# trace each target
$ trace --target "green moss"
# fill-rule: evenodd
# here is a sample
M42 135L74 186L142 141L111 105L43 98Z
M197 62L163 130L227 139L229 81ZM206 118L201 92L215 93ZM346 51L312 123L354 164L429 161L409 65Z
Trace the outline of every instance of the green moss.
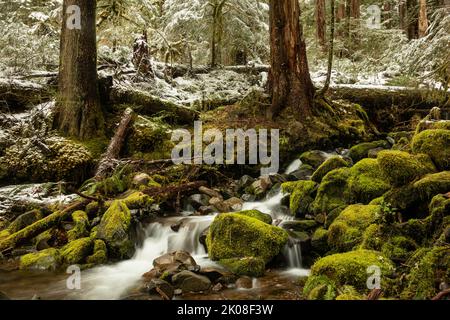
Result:
M7 235L17 232L26 227L43 218L43 213L39 210L32 210L17 217L9 226L7 230L9 234Z
M327 230L323 228L320 228L316 229L311 238L311 243L312 249L316 252L320 254L324 254L325 253L329 250L328 241L328 230Z
M314 168L318 168L326 159L327 158L323 151L314 150L312 151L308 151L301 154L299 158L303 164L305 164L309 165Z
M100 207L99 203L96 201L92 201L94 202L91 202L86 206L85 211L87 214L87 215L92 217L97 215L99 213Z
M367 227L363 233L362 240L360 248L363 249L368 249L377 251L381 251L382 246L385 241L385 237L382 231L382 227L378 224L372 224Z
M349 165L342 157L338 156L333 156L325 161L325 162L321 164L313 174L310 180L320 183L325 175L331 171L335 169L341 168L344 167L348 167Z
M383 148L387 149L390 148L389 144L387 141L381 140L382 141L367 142L356 145L351 148L349 152L349 155L355 163L363 159L368 157L368 152L372 149L379 148Z
M294 215L299 217L303 216L309 212L309 207L314 200L315 195L317 188L316 182L303 180L302 181L283 183L282 188L283 192L290 192L290 212Z
M87 257L92 253L93 247L93 242L91 238L87 237L88 238L83 238L70 242L62 248L60 251L63 262L67 265L81 264L85 262Z
M141 192L134 192L124 199L122 201L130 210L148 208L153 204L154 200L149 196Z
M75 141L78 143L84 146L91 154L94 159L99 159L106 150L108 146L110 141L105 137L98 137L100 138L95 138L84 141Z
M439 291L439 284L443 282L448 284L450 280L450 246L437 247L426 249L419 249L412 257L407 264L411 266L410 274L407 276L408 284L407 288L402 294L402 299L430 299L437 295Z
M414 189L417 191L418 195L421 199L429 200L434 196L441 193L447 193L450 189L450 171L447 171L434 174L429 174L413 184Z
M140 116L138 116L134 122L127 143L128 152L131 154L134 154L138 152L147 153L153 152L159 148L161 144L168 140L170 141L170 127L159 119ZM166 159L165 157L160 159Z
M89 220L87 214L83 211L75 211L72 215L72 219L75 224L74 228L70 230L67 232L68 240L69 242L77 239L85 237L89 235Z
M450 170L450 130L438 129L436 130L427 130L420 133L414 136L412 143L412 149L414 153L423 153L429 155L437 167L441 170Z
M267 224L254 218L249 217L237 214L221 214L215 218L211 225L206 239L209 256L212 260L218 260L234 258L251 257L262 258L266 264L281 251L288 239L288 234L282 229Z
M224 266L232 272L237 275L241 276L260 277L264 275L265 271L265 264L264 260L260 258L250 257L241 258L223 259L218 262Z
M337 251L346 251L350 250L362 242L363 231L376 220L380 208L379 206L361 205L350 205L336 218L329 228L328 237L328 245L333 249Z
M395 236L388 240L382 247L381 252L387 257L393 261L406 261L410 257L411 253L417 249L417 244L412 240L403 236Z
M380 204L384 203L384 197L379 197L374 199L368 204L371 205L382 205Z
M323 178L322 182L318 188L317 195L314 201L311 205L311 211L316 214L320 214L322 213L326 214L330 213L334 209L347 205L349 203L347 189L347 181L351 173L350 169L346 168L339 168L341 169L336 169L330 172Z
M269 215L261 212L257 210L248 210L246 211L242 211L234 213L236 214L243 215L249 217L254 218L261 221L266 223L270 225L272 224L272 217Z
M104 240L107 245L111 257L119 259L130 258L134 250L134 246L130 238L129 234L131 230L131 214L126 204L123 201L115 200L103 216L98 228L96 236L99 239Z
M340 291L340 293L336 298L336 300L341 300L339 301L345 300L343 301L356 300L365 300L365 297L359 294L356 289L352 286L344 285L339 291Z
M367 280L370 275L368 272L368 268L372 266L376 266L380 268L382 277L381 285L383 288L384 277L388 276L395 270L392 262L381 254L379 252L367 250L357 250L344 253L336 254L322 258L315 263L314 264L311 269L311 275L316 276L326 276L338 286L348 285L352 285L358 290L367 290Z
M336 283L332 280L326 276L320 275L319 276L315 275L308 276L308 278L303 289L303 293L307 298L309 300L334 300L337 294Z
M89 256L88 256L86 260L88 264L95 265L99 265L107 263L108 258L107 257L107 248L105 242L101 240L95 240L94 243L93 254Z
M382 172L387 180L394 186L402 186L429 173L435 172L436 170L433 164L425 157L423 155L419 156L414 156L408 153L400 151L383 151L378 154L378 163Z
M351 169L351 175L348 180L348 187L351 200L355 203L360 203L367 204L372 200L381 196L391 188L390 184L381 174L381 170L376 159L363 159L354 165Z
M58 250L54 248L49 248L36 253L32 253L25 255L20 258L20 270L34 270L49 271L53 271L57 270L60 266L62 260L60 254Z

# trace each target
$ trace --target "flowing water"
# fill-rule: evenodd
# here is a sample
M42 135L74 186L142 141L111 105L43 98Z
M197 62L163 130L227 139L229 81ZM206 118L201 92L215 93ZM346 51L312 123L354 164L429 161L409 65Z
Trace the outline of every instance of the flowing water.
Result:
M35 278L36 274L13 275L21 280L21 285L15 284L12 289L9 279L12 273L6 274L0 272L0 289L10 293L12 297L25 299L26 294L28 299L33 288L47 299L99 299L104 300L119 299L125 296L130 289L135 288L143 274L151 270L153 260L166 253L178 250L184 250L190 253L201 267L213 266L220 267L208 259L207 253L199 240L200 235L213 221L214 215L201 217L196 216L160 218L145 228L143 242L137 249L132 259L109 265L94 268L82 272L81 283L81 290L71 291L66 289L66 280L69 275L44 275L38 282ZM299 276L308 274L308 270L302 268L301 250L300 245L294 242L284 248L283 253L286 259L288 268L284 270L272 271L266 280L262 279L254 280L254 289L258 288L267 291L274 286L269 283L278 279L283 279L286 283ZM281 205L283 195L280 191L273 196L261 202L248 202L243 205L243 210L255 209L271 215L274 221L278 225L284 221L290 221L294 218L288 215ZM173 231L171 226L182 221L182 225L177 232ZM246 296L237 296L244 299ZM47 280L51 277L52 281Z

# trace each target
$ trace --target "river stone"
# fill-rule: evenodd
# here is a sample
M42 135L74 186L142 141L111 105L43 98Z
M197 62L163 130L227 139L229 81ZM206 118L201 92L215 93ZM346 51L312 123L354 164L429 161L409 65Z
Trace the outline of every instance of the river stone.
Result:
M369 159L370 158L376 159L378 156L378 152L379 154L382 150L383 151L387 149L380 147L378 148L376 148L369 150L368 155Z
M163 280L159 279L152 279L146 286L146 290L149 295L156 295L160 296L165 300L172 300L172 299L174 295L174 289L171 284Z
M195 194L188 197L187 201L188 205L190 205L196 210L203 206L207 206L209 205L209 201L211 198L211 197L205 194Z
M240 278L236 280L235 284L237 289L251 289L253 286L252 279L249 277L247 276L243 276L245 277L240 277Z
M215 212L215 208L212 206L201 206L198 210L198 211L200 214L201 215L207 215L211 214Z
M174 271L189 270L193 270L199 267L195 261L189 253L185 251L175 251L177 252L167 253L162 256L157 258L153 261L153 265L158 272L162 274L167 271L169 272Z
M219 280L218 279L231 275L231 273L224 270L212 267L208 267L204 268L201 268L199 274L207 277L211 282L215 283Z
M216 198L223 199L222 195L217 191L211 189L203 186L202 185L199 189L199 191L203 194L210 196L212 198Z
M256 179L248 175L245 175L241 177L237 184L238 192L245 190L245 188L249 187Z
M314 169L311 166L307 165L301 165L299 169L294 171L295 172L290 173L289 178L289 180L295 180L293 181L302 180L309 180L313 173L314 173Z
M43 218L42 213L38 210L33 210L19 216L9 225L8 230L11 234L17 232L26 227Z
M142 186L147 186L150 182L152 180L151 178L148 174L144 173L139 173L134 176L132 182L133 186L137 187Z
M317 226L317 222L313 220L296 220L292 221L285 221L281 223L280 227L281 227L286 230L299 231L306 232L304 231L309 231L316 228Z
M241 196L241 200L245 202L252 202L256 201L256 196L248 194L244 194Z
M199 238L199 242L202 244L206 251L207 251L207 244L206 242L207 236L209 232L209 227L207 228L200 234Z
M234 197L224 201L223 204L226 207L230 209L224 212L239 211L241 210L243 206L243 202L241 199Z
M205 276L199 275L189 271L185 270L173 276L172 279L173 284L184 292L199 292L208 290L211 286L211 281Z

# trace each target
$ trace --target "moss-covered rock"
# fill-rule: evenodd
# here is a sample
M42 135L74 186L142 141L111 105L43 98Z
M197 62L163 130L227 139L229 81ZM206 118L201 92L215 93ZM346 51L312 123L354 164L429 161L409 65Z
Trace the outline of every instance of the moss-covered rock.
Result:
M402 294L402 299L430 299L437 295L440 291L439 286L442 283L450 283L450 245L445 246L430 248L423 248L416 251L416 252L407 263L407 264L411 266L410 274L407 276L408 286Z
M0 167L4 173L0 176L0 180L5 179L19 181L41 182L45 181L59 181L63 180L80 182L86 179L93 165L93 159L91 153L83 146L70 140L55 136L40 141L49 148L47 153L30 139L21 139L15 144L6 149L4 157L0 157Z
M323 179L318 189L316 198L310 207L312 212L315 214L329 214L333 210L340 207L347 205L349 203L347 189L347 181L350 177L351 173L350 169L346 168L339 168L341 169L336 169L328 173Z
M303 289L303 293L307 298L309 300L334 300L337 294L337 290L336 283L325 275L312 275L308 277L308 278Z
M92 253L93 247L93 242L91 238L87 237L79 239L70 242L62 248L61 248L60 252L62 259L63 263L67 265L82 264L86 262L86 258Z
M316 253L321 254L325 254L328 250L329 252L328 239L328 230L327 230L323 228L320 228L316 229L311 238L311 244L312 248Z
M41 219L44 217L41 211L39 210L33 210L23 214L18 217L8 226L7 231L11 234L15 233Z
M93 254L87 257L86 261L88 264L95 265L99 265L104 264L106 263L108 259L107 254L107 248L105 242L102 240L95 240L94 243Z
M316 171L312 174L311 180L315 182L320 183L325 175L331 171L335 169L336 169L349 166L348 162L343 159L342 157L338 156L333 156L328 159L318 167Z
M218 262L224 266L232 272L237 275L241 276L260 277L264 275L265 271L265 262L262 258L249 257L240 258L223 259Z
M261 212L257 210L248 210L244 211L236 212L236 214L243 215L249 217L254 218L261 221L266 223L270 225L272 224L272 217L269 215Z
M131 224L131 214L126 204L119 200L115 200L103 216L96 233L96 238L104 241L107 245L110 257L119 259L130 258L134 252L134 245L130 238Z
M67 232L68 241L70 242L71 241L88 236L89 234L89 220L87 214L83 211L75 211L72 215L72 219L75 224L73 228Z
M429 155L437 167L441 170L450 170L450 130L439 129L437 130L427 130L420 133L414 136L412 143L412 149L414 153L423 153Z
M328 245L333 249L341 252L350 250L361 243L362 239L363 233L367 227L376 221L380 207L379 206L361 205L350 205L336 218L329 228L328 235Z
M396 261L402 262L406 261L417 248L417 244L411 239L407 238L403 236L394 236L385 243L383 244L381 252L388 258L393 261L398 262Z
M313 151L308 151L301 154L299 158L303 164L306 164L311 166L312 168L317 169L322 163L326 161L328 157L326 153L322 151L316 150L311 150Z
M145 194L141 192L134 192L125 198L126 199L120 200L131 210L138 209L142 209L149 208L153 203L154 202L152 198L146 194Z
M383 287L384 278L392 274L394 267L393 263L379 252L368 250L358 250L327 256L315 262L311 269L311 276L326 276L338 286L348 285L352 285L358 290L367 291L367 282L368 278L371 274L368 273L368 268L374 266L380 267L381 273L381 286Z
M428 158L427 156L422 155L414 156L406 152L391 150L393 151L383 151L378 154L378 163L383 174L390 183L394 186L401 186L406 184L429 173L437 172L432 162Z
M34 253L26 254L20 258L20 270L29 270L50 271L54 271L58 269L61 265L62 260L60 254L58 250L54 248L50 248Z
M288 234L283 230L253 218L242 215L230 213L232 214L222 214L216 217L211 225L206 239L209 256L212 260L218 260L235 258L250 257L261 258L266 264L279 253L288 240Z
M363 159L368 157L368 154L370 150L378 148L382 148L389 149L390 147L389 143L387 141L381 140L380 141L368 142L362 143L354 146L350 149L349 154L350 157L354 162L355 163Z
M361 203L366 204L376 198L381 196L391 188L390 183L382 176L380 167L376 159L363 159L354 165L351 169L348 181L348 187L350 198L353 203Z
M303 181L291 182L283 183L282 188L283 192L290 192L290 199L289 197L290 204L290 211L294 216L299 217L303 217L309 212L309 208L315 197L317 189L317 184L312 181L301 180Z

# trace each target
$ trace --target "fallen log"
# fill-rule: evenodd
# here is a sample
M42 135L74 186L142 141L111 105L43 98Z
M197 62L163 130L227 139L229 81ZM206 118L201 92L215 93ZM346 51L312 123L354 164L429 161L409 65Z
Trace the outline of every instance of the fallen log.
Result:
M12 111L12 109L17 109L22 110L26 107L30 105L35 105L41 103L48 102L51 98L51 91L49 87L27 81L23 81L6 79L0 79L0 106L5 107Z
M450 289L449 289L442 291L436 295L436 296L431 299L432 300L434 301L441 300L445 297L448 296L450 296Z
M158 187L150 187L144 190L143 193L148 195L160 201L166 201L176 199L179 194L188 192L194 190L196 190L203 186L207 186L207 181L196 181L194 182L190 182L182 184L171 185L163 187L164 188Z
M114 160L118 159L120 155L121 150L126 137L126 133L129 126L132 121L133 117L133 111L131 108L127 108L124 113L122 117L121 121L115 133L115 134L111 140L107 150L100 161L94 178L98 181L101 180L107 176L108 172L112 169Z
M0 241L0 253L3 253L16 247L20 244L59 224L60 222L65 220L69 218L72 213L77 210L84 208L91 201L87 200L82 200L74 203L64 209L64 210L55 212L44 218L36 222L17 232L12 234L6 238Z
M198 118L199 114L197 111L188 108L146 93L146 92L137 90L130 87L115 86L111 88L110 97L111 104L128 104L132 105L135 112L146 115L154 115L163 112L167 114L167 120L174 123L185 124L192 124L192 122Z

